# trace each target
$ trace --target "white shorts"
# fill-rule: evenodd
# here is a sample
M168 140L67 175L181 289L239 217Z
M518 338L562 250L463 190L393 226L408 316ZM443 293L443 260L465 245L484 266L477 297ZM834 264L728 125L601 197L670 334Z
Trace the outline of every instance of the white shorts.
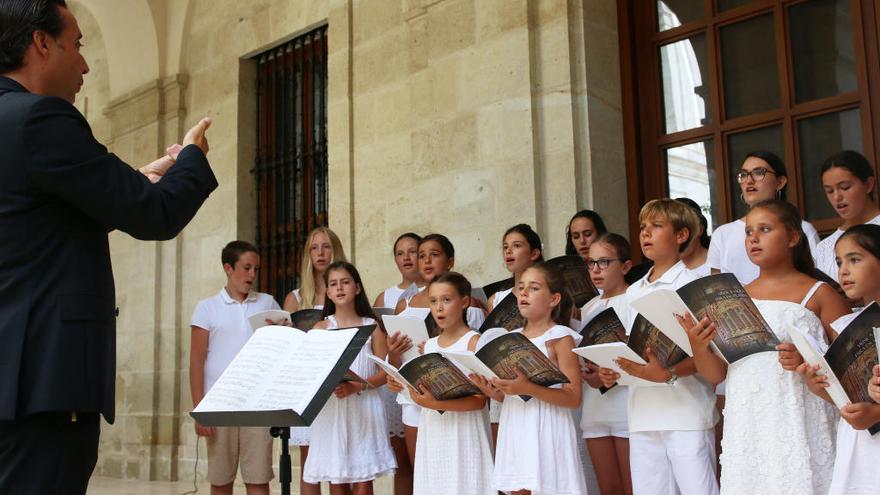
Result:
M402 421L405 426L413 427L417 429L419 425L419 421L421 414L421 407L417 405L411 404L402 404Z
M601 422L581 424L582 433L582 437L586 439L608 437L629 438L628 421L618 421L616 422Z

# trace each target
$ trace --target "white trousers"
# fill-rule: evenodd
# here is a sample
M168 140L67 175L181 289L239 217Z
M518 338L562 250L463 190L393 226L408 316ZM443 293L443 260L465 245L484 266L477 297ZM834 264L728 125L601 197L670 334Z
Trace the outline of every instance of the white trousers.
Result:
M633 489L634 495L719 495L719 490L716 474L716 463L714 429L692 431L668 431L630 432L630 455Z

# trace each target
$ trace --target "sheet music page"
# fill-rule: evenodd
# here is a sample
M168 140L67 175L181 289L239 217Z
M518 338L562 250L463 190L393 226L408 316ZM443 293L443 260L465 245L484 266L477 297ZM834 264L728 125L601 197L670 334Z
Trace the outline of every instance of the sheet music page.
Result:
M304 409L341 356L357 330L321 331L306 333L288 327L278 326L265 326L256 331L194 411L199 412L224 411L248 411L292 409L299 413Z

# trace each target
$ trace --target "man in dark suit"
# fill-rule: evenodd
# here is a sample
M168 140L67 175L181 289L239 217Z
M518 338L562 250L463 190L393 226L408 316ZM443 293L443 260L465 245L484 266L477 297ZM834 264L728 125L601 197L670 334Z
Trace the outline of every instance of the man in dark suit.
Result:
M211 121L204 119L186 134L177 158L163 157L140 171L131 168L95 140L85 119L72 104L89 68L79 52L81 33L64 0L0 0L0 494L84 493L97 459L100 414L110 423L114 421L115 359L115 294L107 234L116 228L144 241L175 238L218 184L205 157L208 147L204 134Z

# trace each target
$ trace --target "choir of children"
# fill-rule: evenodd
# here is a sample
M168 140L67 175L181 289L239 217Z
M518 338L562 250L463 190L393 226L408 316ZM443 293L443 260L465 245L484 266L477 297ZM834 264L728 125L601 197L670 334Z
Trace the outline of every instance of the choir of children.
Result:
M331 493L372 493L372 480L396 471L395 494L455 493L584 494L587 490L581 458L585 442L601 494L880 494L880 471L875 468L880 442L866 430L880 421L880 364L865 392L874 402L851 403L838 411L829 398L826 377L804 361L789 337L792 327L812 338L823 351L855 316L846 301L817 275L817 267L839 282L851 301L880 301L880 212L874 199L875 173L861 154L847 151L828 158L820 175L830 203L843 221L841 228L816 246L816 232L783 197L787 179L783 162L770 152L750 152L737 176L748 210L744 217L716 228L710 244L707 224L697 205L685 198L650 200L639 212L639 245L650 269L629 286L624 278L633 266L629 242L620 235L607 232L601 217L590 209L576 213L566 228L566 254L581 256L600 294L573 313L562 273L544 263L540 236L525 223L510 227L501 239L504 264L513 277L513 288L488 295L488 311L507 297L514 298L525 325L517 330L552 362L568 381L548 387L531 382L520 368L513 378L488 378L461 368L481 393L451 400L439 400L425 386L407 390L368 359L369 353L398 367L413 343L401 334L387 335L379 324L350 369L365 380L341 383L311 426L311 452L303 452L303 493L319 493L319 482L330 481ZM618 371L597 366L571 352L583 338L579 332L599 314L612 307L628 335L638 315L631 303L653 291L678 288L711 272L734 272L780 342L775 351L752 354L729 365L710 349L716 322L679 317L693 355L668 366L648 347L644 363L618 358ZM472 297L471 282L453 270L456 250L445 235L404 233L394 242L393 253L402 281L378 294L373 305L405 314L413 308L429 308L438 330L418 352L476 351L483 343L477 330L488 312ZM303 287L287 296L285 309L324 308L316 330L357 326L376 322L357 268L346 262L338 237L326 227L311 232L303 261ZM217 338L214 322L231 304L248 305L264 296L250 290L248 268L239 266L239 257L251 266L260 263L252 247L223 260L230 282L214 303L202 302L193 321L193 400L197 403L210 385L205 357ZM715 386L726 383L720 477L717 472ZM223 470L213 469L212 483L228 485L236 471L224 460ZM244 480L265 483L273 473L249 467ZM490 402L498 417L497 445L490 429ZM218 435L216 431L196 425L199 435ZM392 399L397 392L410 401L402 406ZM640 379L621 386L622 373ZM222 462L216 453L210 458L214 468Z

